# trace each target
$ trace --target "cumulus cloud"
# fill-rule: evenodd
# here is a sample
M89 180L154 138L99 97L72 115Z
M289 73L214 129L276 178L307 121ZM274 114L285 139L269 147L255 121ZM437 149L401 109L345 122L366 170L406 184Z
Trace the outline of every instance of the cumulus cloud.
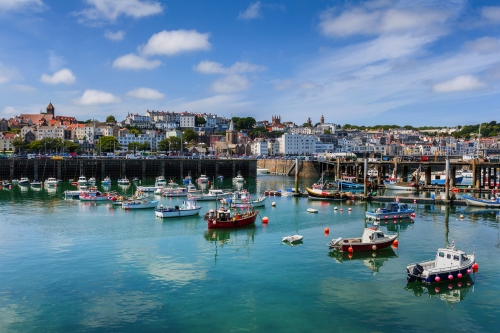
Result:
M245 11L239 13L238 18L239 19L246 20L253 19L261 17L261 12L260 14L261 7L261 3L259 0L258 2L251 4L250 5Z
M198 65L193 66L194 70L204 74L222 74L226 75L231 74L253 72L262 71L266 69L264 66L255 65L247 62L237 62L228 68L224 68L222 64L215 62L205 60L200 62Z
M120 41L124 39L125 33L124 31L118 31L114 32L107 30L104 35L105 37L106 38L113 41Z
M500 45L499 40L494 38L488 37L483 37L473 41L469 41L464 44L464 48L469 50L472 51L486 54L491 53L496 53L500 51Z
M248 79L244 76L232 74L225 77L215 81L210 85L210 91L214 93L222 94L233 93L249 89L249 84Z
M483 7L481 12L482 16L488 20L493 23L500 23L500 7L498 6L485 6L487 7Z
M19 76L17 70L8 68L5 66L0 62L0 84L5 83L10 81L14 78L18 76Z
M66 84L72 84L77 80L71 71L71 70L65 68L56 72L51 76L47 74L42 74L40 80L41 82L49 84L57 84L61 83Z
M116 103L120 102L120 99L110 93L96 90L89 89L84 92L84 94L79 98L73 101L75 102L73 103L85 106L94 105L105 104Z
M40 0L0 0L0 11L4 11L22 9L20 8L38 9L42 7L43 7L43 2Z
M163 13L163 8L159 1L145 0L84 0L90 7L76 13L76 15L81 16L83 21L87 21L109 20L114 21L120 16L129 16L137 19L140 18Z
M335 9L329 9L321 13L319 27L321 32L326 36L339 37L344 37L354 35L372 35L394 33L414 32L420 30L427 30L439 27L450 17L451 12L444 9L436 9L415 7L413 8L376 8L364 5L344 11L338 15Z
M5 117L7 117L8 115L9 118L13 116L18 115L22 113L22 111L17 109L16 108L11 106L6 106L0 114Z
M162 99L165 95L154 89L141 87L134 90L128 92L127 95L137 98L141 99L154 100Z
M169 56L184 52L188 52L204 50L205 51L210 49L211 45L208 40L210 34L206 33L199 33L195 30L181 30L165 31L165 30L155 34L148 40L147 44L139 48L142 55L165 55Z
M459 91L476 90L481 89L487 87L487 85L483 83L476 78L470 75L461 75L463 76L458 76L450 80L435 84L433 87L433 91L442 93L455 92Z
M114 68L128 70L140 70L142 69L151 70L156 68L162 64L162 62L158 60L149 60L140 56L131 53L126 55L125 55L115 59L112 65Z

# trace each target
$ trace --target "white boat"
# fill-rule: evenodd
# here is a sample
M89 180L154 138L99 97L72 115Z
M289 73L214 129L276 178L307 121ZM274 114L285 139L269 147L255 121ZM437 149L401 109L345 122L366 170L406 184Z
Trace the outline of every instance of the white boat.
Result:
M187 188L181 187L176 183L172 181L170 181L166 187L162 189L161 190L161 195L167 197L185 197L189 194Z
M144 199L138 200L140 199L137 199L128 201L122 203L122 208L127 209L141 209L156 208L158 204L158 200L154 200L152 201L148 199Z
M241 176L241 174L238 174L237 176L233 178L233 181L238 183L242 183L244 182L244 178L245 177Z
M96 187L92 187L87 191L82 191L79 195L79 199L82 201L95 201L93 202L100 201L108 201L109 199L109 194L104 194L96 189L98 188Z
M449 281L464 278L472 272L477 267L475 263L475 254L469 254L455 249L454 242L449 247L438 249L435 259L408 265L406 270L407 272L407 281L410 282L417 282L416 281L428 284Z
M263 168L257 168L257 175L265 175L269 173L269 169Z
M392 182L384 181L384 185L386 189L391 190L402 190L411 191L415 190L415 185L414 183L404 182Z
M58 182L58 180L56 178L50 177L48 178L47 178L45 182L45 186L57 186Z
M236 208L261 207L264 206L267 198L266 196L255 198L245 190L241 191L234 191L231 198L226 198L220 201L223 203L227 203L231 206L229 207Z
M80 176L77 182L78 184L78 186L84 185L88 185L88 182L85 176L81 175L83 176Z
M473 174L471 170L463 170L461 171L463 178L473 178Z
M119 178L118 181L118 185L126 186L130 185L130 181L125 177L126 178Z
M210 180L209 179L206 175L203 174L198 178L198 182L205 183L206 183Z
M183 202L182 206L166 207L161 206L155 210L155 216L157 217L164 218L179 217L197 215L202 207L196 205L196 200L192 199L184 201Z
M155 180L155 186L156 188L160 188L165 187L167 182L164 176L157 176Z
M19 180L17 179L12 179L12 184L17 185L19 184Z
M65 199L79 199L79 194L80 196L81 191L77 190L66 190L63 194Z
M282 238L282 242L291 243L299 242L303 240L303 236L301 235L290 235Z
M318 210L313 208L309 208L308 207L307 212L312 213L318 213Z
M187 185L187 189L188 193L198 193L201 191L199 190L195 187L195 185L190 182Z
M193 197L198 201L214 201L230 196L231 194L222 190L218 189L210 189L208 193L206 194L202 194L194 196L190 196Z
M88 179L88 184L94 186L96 183L96 178L94 177L92 177Z
M111 184L111 178L108 176L104 178L105 179L101 181L101 185L106 186L110 186Z
M35 188L39 188L43 185L42 184L39 180L35 179L34 181L30 183L30 186Z
M468 206L482 207L487 208L500 208L500 196L494 197L490 199L484 198L479 198L473 197L469 195L464 195L466 196L462 196Z
M28 186L30 183L28 178L26 177L20 177L22 178L18 181L18 185L23 186Z

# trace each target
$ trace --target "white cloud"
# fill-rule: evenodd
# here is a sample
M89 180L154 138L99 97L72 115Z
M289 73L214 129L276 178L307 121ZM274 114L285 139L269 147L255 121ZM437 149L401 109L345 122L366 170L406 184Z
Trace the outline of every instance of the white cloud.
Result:
M162 99L165 95L154 89L141 87L134 90L128 92L127 95L137 98L141 99L154 100Z
M260 8L261 10L261 3L259 0L258 2L251 4L250 5L244 12L240 12L238 16L238 19L246 20L253 19L261 17Z
M470 75L462 75L454 78L453 79L436 84L433 87L433 91L436 92L444 93L461 91L474 90L481 89L487 87L487 85L481 82L476 78Z
M3 117L7 117L11 118L13 116L18 115L22 113L22 111L11 106L6 106L0 114Z
M132 53L125 55L115 59L112 65L115 68L129 70L140 70L142 69L151 70L156 68L162 64L162 62L158 60L149 60L145 58L136 55Z
M431 9L417 7L405 9L399 9L389 8L372 10L365 5L360 7L344 11L338 16L332 8L321 13L319 27L322 33L327 36L338 37L344 37L354 35L373 35L391 33L400 33L435 30L439 30L438 28L450 18L451 11L439 9Z
M110 93L96 90L88 89L84 93L81 97L73 101L76 104L83 105L85 106L103 104L117 103L120 102L120 99Z
M20 8L24 8L35 9L43 7L43 2L40 0L0 0L0 11L4 10L4 11L20 9Z
M321 86L313 82L309 81L305 82L304 82L299 85L299 89L304 90L312 90L321 89Z
M489 53L496 53L500 51L500 45L499 40L494 38L488 37L483 37L473 41L469 41L464 44L464 48L476 52L488 54Z
M159 1L147 0L143 1L139 0L84 0L91 7L75 14L82 16L86 20L94 21L99 20L109 20L114 21L120 16L129 16L137 19L140 18L163 13L163 8Z
M224 68L220 63L205 60L200 62L198 65L194 66L193 69L201 73L206 74L231 74L253 72L262 71L266 69L264 66L255 65L250 63L244 62L237 62L228 68Z
M66 61L64 58L64 57L57 55L58 54L54 51L49 51L49 67L50 71L54 72L59 70L65 66Z
M284 79L286 80L281 80L276 83L275 84L275 89L279 91L287 90L292 88L294 84L293 80L289 79Z
M183 30L165 31L165 30L155 34L148 40L147 44L139 48L142 55L166 55L171 56L183 52L189 52L203 50L209 50L212 45L208 42L209 34L207 33L199 33L194 30Z
M182 110L189 110L192 112L202 112L223 113L221 114L227 113L228 114L237 110L247 111L250 112L248 108L248 103L241 100L241 96L232 94L234 95L217 95L206 98L201 99L182 103L178 104L173 104L173 109Z
M72 84L77 80L71 71L71 70L65 68L56 72L51 76L47 74L42 74L40 80L41 82L49 84L57 84L61 83L66 84Z
M0 62L0 84L5 83L10 81L16 77L20 76L19 75L16 69L10 69L5 66Z
M214 93L222 94L233 93L249 89L249 84L248 79L244 76L232 74L225 77L215 81L210 85L210 91Z
M31 86L27 85L20 84L16 84L12 86L14 90L22 92L31 93L31 92L35 92L37 89Z
M114 32L107 30L104 35L105 37L106 38L113 41L120 41L124 39L125 33L124 31L118 31Z
M500 7L496 6L487 6L482 8L482 12L481 12L483 17L494 23L500 23Z

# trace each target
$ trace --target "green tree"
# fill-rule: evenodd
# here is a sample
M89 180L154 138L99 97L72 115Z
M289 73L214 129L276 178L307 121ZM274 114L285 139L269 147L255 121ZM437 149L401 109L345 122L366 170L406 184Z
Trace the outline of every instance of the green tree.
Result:
M68 140L64 142L64 147L65 151L72 152L76 152L80 150L80 146L76 143Z
M239 117L233 117L232 119L236 130L240 130L244 129L249 130L253 128L253 127L256 123L255 119L252 117L241 118Z
M198 135L195 131L191 129L188 129L183 132L182 138L184 142L188 142L195 141L198 136Z
M135 153L137 151L140 144L139 142L130 142L127 147L128 147L128 150L133 151Z
M170 144L170 149L173 150L180 150L181 146L182 139L178 137L174 136L171 136L168 140Z
M303 123L302 126L303 127L307 127L311 128L312 126L312 125L306 122L307 123Z
M105 152L113 152L116 148L120 148L120 143L119 145L118 139L112 136L102 136L98 141L96 145L96 146L100 151Z
M149 142L144 142L138 145L138 150L143 151L147 151L151 150L151 146Z
M206 120L206 119L202 117L198 117L198 115L195 120L195 124L196 126L205 125L207 121Z
M114 116L112 115L108 116L106 119L106 123L116 123L116 120Z
M133 128L129 130L130 135L131 134L134 134L135 136L136 137L141 134L141 131L139 129Z
M12 144L15 149L15 152L23 151L26 147L26 144L24 140L19 136L17 136L13 139Z

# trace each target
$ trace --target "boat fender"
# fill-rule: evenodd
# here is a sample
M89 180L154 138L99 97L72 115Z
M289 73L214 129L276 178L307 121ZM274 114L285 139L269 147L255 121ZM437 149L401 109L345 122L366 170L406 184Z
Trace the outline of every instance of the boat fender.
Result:
M375 245L373 245L372 248L374 251L377 250L377 246Z

